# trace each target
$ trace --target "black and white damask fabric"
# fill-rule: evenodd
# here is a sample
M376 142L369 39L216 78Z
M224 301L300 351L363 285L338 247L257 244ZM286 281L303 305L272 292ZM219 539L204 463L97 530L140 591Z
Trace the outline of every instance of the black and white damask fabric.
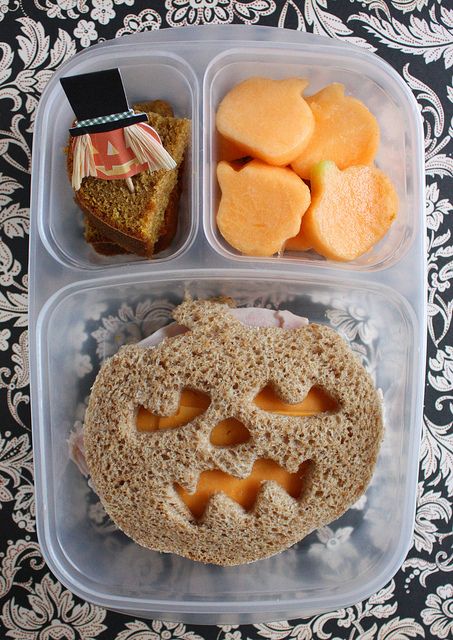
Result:
M453 567L452 542L453 444L452 423L453 397L452 295L453 265L451 182L453 166L451 151L453 87L450 80L453 63L453 9L439 0L282 0L159 0L0 0L0 399L1 405L0 460L0 637L21 640L43 639L192 640L300 639L401 640L408 638L453 638ZM306 619L248 626L198 627L181 624L139 620L111 612L82 601L62 586L45 566L36 540L28 381L27 293L28 227L31 151L34 116L41 93L55 70L71 56L97 42L147 30L218 23L255 24L303 30L350 42L377 53L394 67L413 91L424 119L426 166L426 204L428 267L428 349L424 424L418 491L418 504L413 544L399 572L386 586L367 600L347 608ZM124 305L95 314L80 326L80 341L94 340L100 358L115 352L120 344L141 339L143 324L160 326L172 308L152 303L137 310ZM331 325L355 341L362 357L372 357L373 325L354 308L343 308L329 318ZM313 552L335 564L335 551L339 545L348 545L352 527L334 525L318 530L312 543ZM100 363L82 352L75 366L81 382L96 370ZM93 525L107 530L111 526L98 501L89 506ZM353 505L357 512L366 512L366 498Z

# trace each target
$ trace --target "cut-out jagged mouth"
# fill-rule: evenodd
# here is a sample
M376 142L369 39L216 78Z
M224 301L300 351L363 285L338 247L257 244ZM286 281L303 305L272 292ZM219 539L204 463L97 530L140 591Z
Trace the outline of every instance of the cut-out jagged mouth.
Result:
M298 499L301 495L308 470L311 464L310 459L301 464L297 472L291 473L270 459L257 459L254 464L250 475L245 478L239 478L219 470L209 470L201 473L194 493L190 494L178 484L173 485L177 493L196 519L200 519L203 515L210 499L216 494L222 492L243 507L246 511L250 511L254 506L264 481L276 481L292 498Z

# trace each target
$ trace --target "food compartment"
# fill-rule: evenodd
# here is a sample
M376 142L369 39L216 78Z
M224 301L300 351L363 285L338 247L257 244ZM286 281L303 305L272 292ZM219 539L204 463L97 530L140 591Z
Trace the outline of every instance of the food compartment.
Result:
M410 426L415 408L416 343L412 313L404 299L390 289L373 284L348 285L334 279L300 278L284 273L260 273L252 278L245 271L188 271L185 275L170 271L152 278L142 275L134 281L118 278L71 285L51 298L39 316L37 332L39 362L36 370L39 390L34 407L39 425L35 442L38 530L45 558L58 578L76 594L100 605L145 616L209 623L240 623L302 616L351 604L377 590L393 575L403 558L411 538L417 470L417 436ZM339 331L365 365L384 395L385 436L374 475L366 494L344 516L280 555L248 565L225 568L211 566L141 548L116 529L105 513L95 493L68 456L68 438L73 428L81 425L91 385L104 359L117 351L122 344L137 342L171 321L171 311L189 293L194 297L231 296L241 305L285 309L319 323L327 324Z
M172 106L176 117L191 119L192 126L191 138L185 156L182 178L182 190L179 203L177 232L169 247L150 258L153 263L161 263L180 256L189 248L196 234L198 202L197 186L192 176L196 175L198 165L197 82L192 68L178 56L161 52L138 56L129 54L120 57L101 50L96 57L80 56L74 60L77 64L68 65L58 74L58 78L65 76L91 72L119 66L128 101L131 106L136 102L160 99L168 101ZM65 148L69 138L68 130L73 120L74 115L58 79L46 95L47 100L40 131L39 144L45 150L40 163L40 176L45 178L40 188L41 194L38 225L42 241L49 252L61 263L85 269L98 269L117 265L134 263L148 259L131 254L105 256L98 253L84 239L83 214L76 202L67 172Z
M423 166L421 139L419 135L419 116L415 102L408 89L391 68L376 56L349 48L314 43L303 51L285 50L274 48L235 49L219 54L207 68L204 80L203 98L206 126L204 137L205 162L204 167L204 228L208 241L218 254L237 262L260 264L301 264L313 267L331 267L348 270L374 271L397 261L407 249L417 230L418 220L414 212L422 205L421 182L420 178ZM286 251L281 255L270 258L252 257L240 254L222 237L215 221L220 198L220 191L216 175L216 168L219 155L219 142L215 120L217 108L225 95L237 84L253 76L258 76L277 80L295 77L305 78L310 82L303 95L312 95L333 82L345 84L345 94L361 100L377 119L380 129L380 143L375 163L392 181L399 197L399 210L396 218L386 235L367 253L349 263L327 260L313 251Z

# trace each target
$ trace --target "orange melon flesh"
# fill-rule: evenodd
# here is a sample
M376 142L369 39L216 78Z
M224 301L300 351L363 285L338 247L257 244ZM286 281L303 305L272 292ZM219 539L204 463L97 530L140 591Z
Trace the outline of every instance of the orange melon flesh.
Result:
M243 150L242 156L248 155L262 160L270 164L280 166L287 165L300 155L310 139L314 129L314 118L310 108L302 96L304 90L308 84L306 80L298 78L292 78L281 80L274 80L266 78L252 77L236 85L225 95L218 108L216 116L217 131L228 140Z
M372 166L354 166L340 171L332 161L323 161L314 166L311 175L311 190L312 202L302 221L301 233L318 253L329 259L341 261L353 260L366 253L386 234L397 215L398 205L398 196L389 178L380 170Z
M307 251L312 248L310 243L304 236L300 230L297 235L292 238L288 239L285 245L285 250L292 251Z
M302 218L310 203L310 192L307 186L291 169L271 166L256 159L242 166L235 165L221 161L217 167L217 176L222 194L217 215L217 224L220 232L227 242L241 253L251 256L271 256L280 251L287 240L298 233Z
M174 488L197 520L203 515L209 500L214 494L222 492L238 503L246 510L250 510L255 503L259 491L263 482L271 480L278 482L290 496L296 499L300 496L303 484L303 477L307 469L307 463L302 464L297 473L289 473L275 462L267 459L259 459L255 463L249 476L243 479L238 478L219 470L210 470L201 473L199 479L195 493L190 494L180 486L176 484Z
M233 142L227 139L223 136L217 132L217 160L219 161L223 160L229 162L241 160L243 158L247 157L247 155L242 148L241 148Z
M329 160L334 161L339 169L344 169L350 166L371 164L374 160L379 146L380 134L379 126L375 117L359 99L344 95L344 85L337 83L333 83L312 96L306 98L314 116L315 122L314 132L302 153L290 164L295 172L304 179L309 179L312 167L320 161Z

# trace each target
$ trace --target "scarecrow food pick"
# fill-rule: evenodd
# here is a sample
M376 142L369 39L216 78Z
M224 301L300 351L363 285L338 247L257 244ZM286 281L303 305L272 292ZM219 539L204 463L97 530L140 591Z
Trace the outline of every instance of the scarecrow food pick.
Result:
M176 163L164 148L158 133L147 122L146 113L137 113L129 107L124 90L119 69L112 69L103 71L62 78L61 83L77 118L75 125L71 128L73 162L72 187L79 191L83 177L91 176L106 180L125 179L131 191L134 189L131 177L144 171L154 171L161 168L172 169L176 167Z
M190 134L190 120L174 117L172 106L161 99L139 103L129 109L118 68L99 72L64 78L61 82L78 119L70 131L67 159L68 173L75 192L75 200L85 215L85 239L99 253L110 255L132 253L149 257L169 246L176 234L182 181L182 165Z

